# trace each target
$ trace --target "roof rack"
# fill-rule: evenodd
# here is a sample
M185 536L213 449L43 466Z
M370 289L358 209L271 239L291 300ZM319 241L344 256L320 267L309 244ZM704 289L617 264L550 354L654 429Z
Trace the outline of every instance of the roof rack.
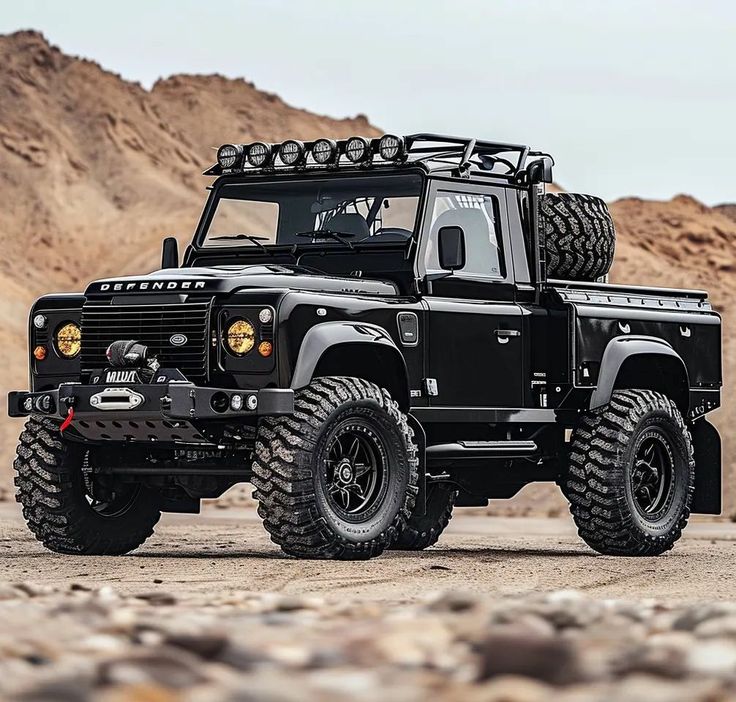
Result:
M477 176L501 179L516 183L528 183L528 161L541 160L551 176L552 158L547 154L530 150L529 146L429 133L419 133L402 137L388 134L379 138L369 139L357 137L341 140L320 139L308 142L289 140L279 143L225 144L218 151L218 162L203 174L210 176L233 174L256 174L310 170L327 170L351 167L419 165L432 174L446 171L457 177Z

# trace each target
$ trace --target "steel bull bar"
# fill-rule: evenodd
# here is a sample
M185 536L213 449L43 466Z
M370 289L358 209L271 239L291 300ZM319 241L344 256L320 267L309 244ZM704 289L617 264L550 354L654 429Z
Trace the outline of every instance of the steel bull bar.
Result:
M227 420L290 414L294 412L294 390L269 388L257 390L244 390L203 387L186 382L170 382L165 384L84 385L78 383L65 383L52 390L31 392L25 391L11 391L8 396L8 414L13 417L36 415L45 416L66 424L86 440L152 441L196 443L208 443L195 424L202 421Z

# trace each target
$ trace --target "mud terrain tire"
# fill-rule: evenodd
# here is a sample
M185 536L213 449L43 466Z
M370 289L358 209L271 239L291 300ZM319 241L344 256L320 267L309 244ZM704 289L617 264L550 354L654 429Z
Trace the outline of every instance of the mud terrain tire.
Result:
M689 517L694 483L694 461L690 433L677 406L663 394L648 390L621 390L613 393L610 403L583 416L573 434L569 460L569 472L562 488L570 503L571 512L583 540L593 549L603 554L633 556L653 556L668 551L680 537Z
M79 555L122 555L138 547L151 535L160 515L156 497L141 486L132 486L118 490L118 497L110 498L108 511L102 508L102 504L89 500L82 469L86 453L84 446L62 440L58 424L47 417L30 416L20 437L14 466L15 470L16 499L22 506L22 512L30 530L45 547L59 553Z
M422 550L436 543L452 517L453 506L458 493L457 489L447 483L432 483L427 486L426 507L426 512L423 516L413 514L392 548L398 550Z
M304 558L355 560L377 556L393 543L411 515L416 500L418 475L417 447L406 417L386 390L359 378L343 377L322 377L296 393L294 416L266 417L259 423L252 480L259 503L258 511L271 538L285 553Z
M615 231L614 224L606 204L602 199L589 195L566 193L545 194L540 201L540 218L545 241L548 277L568 280L593 281L608 274L614 259L615 241Z

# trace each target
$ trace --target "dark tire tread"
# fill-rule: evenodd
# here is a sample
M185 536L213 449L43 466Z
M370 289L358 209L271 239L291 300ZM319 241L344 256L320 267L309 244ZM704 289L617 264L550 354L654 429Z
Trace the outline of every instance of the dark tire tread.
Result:
M418 476L418 450L406 418L388 392L365 380L349 377L321 377L296 393L294 416L266 417L260 423L255 448L252 481L259 504L258 511L271 538L287 554L304 558L352 560L367 559L378 555L394 542L410 517L416 500ZM391 524L377 537L364 542L349 541L330 528L326 520L317 510L312 466L312 455L319 433L331 413L350 401L375 403L395 421L407 447L410 469L409 484L404 503Z
M615 245L615 227L606 203L598 197L571 193L549 193L540 198L540 220L544 235L547 258L547 273L549 277L569 280L594 281L608 274L614 259Z
M92 523L90 515L92 511L80 488L81 477L80 451L74 451L61 437L58 424L46 417L30 416L20 437L14 464L15 472L16 499L22 506L23 515L30 530L45 547L59 553L81 555L121 555L138 547L150 536L161 514L149 503L141 505L132 529L130 518L125 521L125 528L118 527L112 518L106 529Z
M427 495L426 514L421 516L413 514L391 549L415 551L425 549L435 544L450 522L458 490L449 484L441 483L435 483L428 486Z
M581 538L593 549L603 554L633 556L655 556L670 550L681 536L689 518L694 480L694 466L692 442L689 431L676 405L664 394L649 390L615 390L609 404L582 417L573 434L569 456L569 471L562 485L563 492L570 502L570 510ZM652 409L668 415L682 434L688 451L690 480L686 503L674 526L665 533L652 535L637 528L625 498L625 470L620 460L640 418Z

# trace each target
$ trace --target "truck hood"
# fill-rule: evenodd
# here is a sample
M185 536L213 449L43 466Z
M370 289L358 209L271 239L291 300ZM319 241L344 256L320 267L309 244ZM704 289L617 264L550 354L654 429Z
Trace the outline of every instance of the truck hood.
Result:
M358 295L397 295L397 289L392 283L380 280L330 276L319 274L312 274L278 265L250 265L246 266L223 266L192 268L164 269L146 275L103 279L92 282L85 291L85 297L109 296L119 294L149 294L156 293L187 294L192 293L225 296L242 289L262 288L318 291Z

